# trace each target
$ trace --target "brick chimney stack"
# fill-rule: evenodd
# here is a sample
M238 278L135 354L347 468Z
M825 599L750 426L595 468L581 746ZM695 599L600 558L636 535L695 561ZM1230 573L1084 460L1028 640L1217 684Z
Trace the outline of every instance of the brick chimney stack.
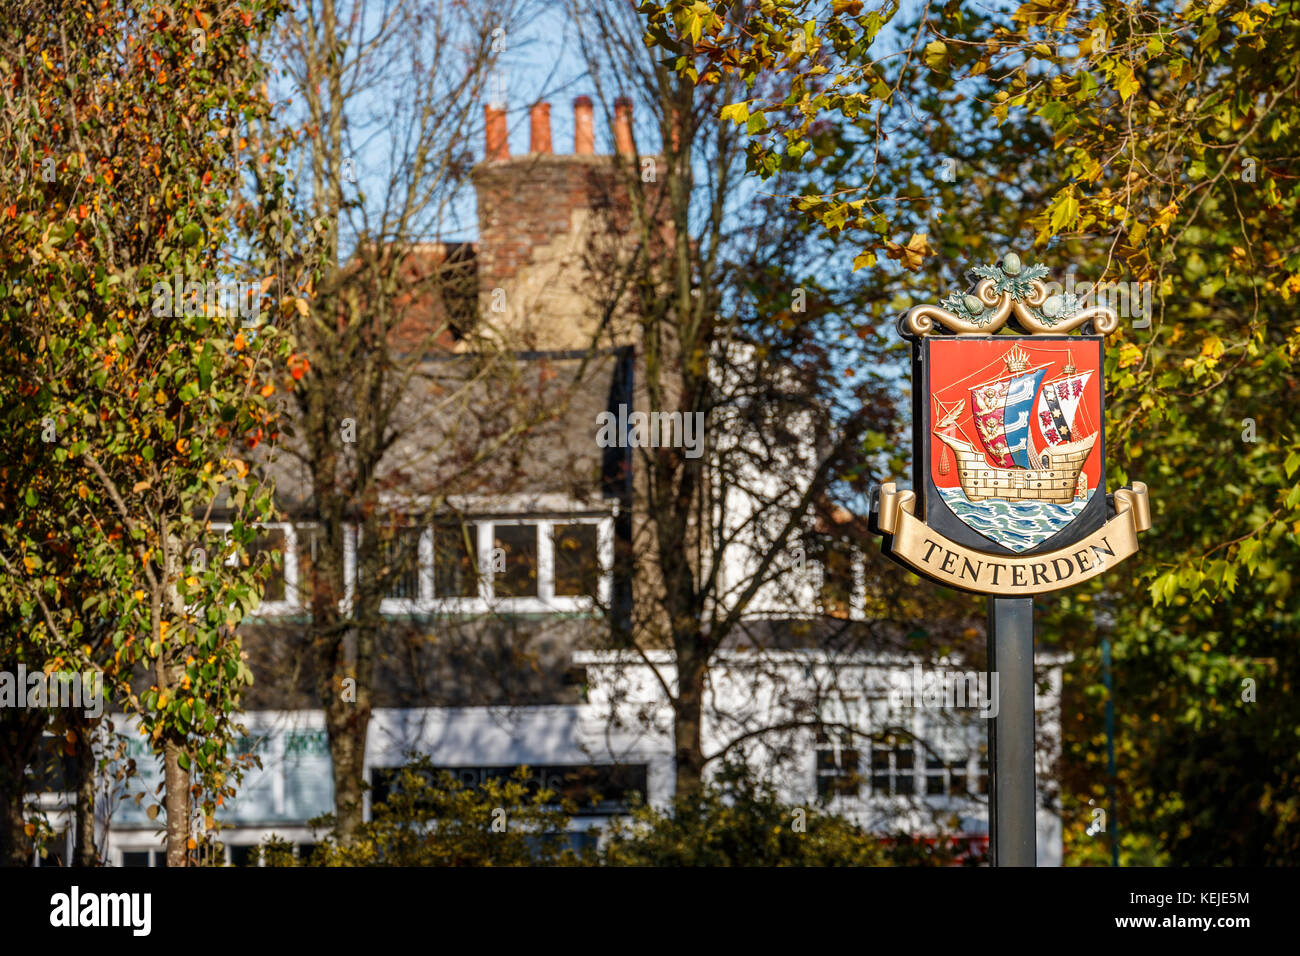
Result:
M574 101L574 155L592 155L594 150L593 105L592 100L585 95L576 97Z
M489 105L485 109L486 133L486 159L490 161L501 160L506 160L510 159L506 112L505 108Z
M552 154L552 142L550 118L550 104L545 102L537 102L530 108L530 153Z
M634 153L632 133L632 101L625 97L620 97L615 100L614 107L615 114L613 128L616 152L623 155L630 155Z
M630 342L636 333L622 313L614 323L606 317L604 296L609 285L593 274L594 262L615 261L628 237L631 209L625 170L609 155L595 154L593 99L585 95L574 98L574 139L572 155L554 153L549 103L537 102L530 107L530 153L510 156L505 108L497 103L487 108L486 158L472 172L477 200L479 231L475 262L481 315L496 313L490 319L516 349L588 349L598 334L602 342ZM623 97L615 102L611 138L619 154L626 159L634 150L631 101Z

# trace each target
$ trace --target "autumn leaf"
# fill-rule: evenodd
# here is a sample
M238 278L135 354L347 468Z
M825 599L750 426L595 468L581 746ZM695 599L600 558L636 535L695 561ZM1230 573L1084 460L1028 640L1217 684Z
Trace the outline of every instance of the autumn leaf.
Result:
M1117 69L1115 73L1115 86L1123 101L1127 102L1138 89L1138 84L1131 66L1124 62Z
M917 271L922 267L926 255L933 254L933 249L929 246L927 234L918 232L912 235L905 246L900 245L891 241L886 244L887 252L890 258L901 261L906 269Z
M1121 347L1118 362L1119 368L1126 368L1135 364L1141 360L1142 356L1142 350L1137 346L1131 342L1127 342Z
M925 45L923 57L925 63L933 70L939 70L946 64L948 52L946 44L938 39Z
M723 120L731 120L738 125L745 123L749 118L748 101L744 101L724 106L720 111L720 118Z

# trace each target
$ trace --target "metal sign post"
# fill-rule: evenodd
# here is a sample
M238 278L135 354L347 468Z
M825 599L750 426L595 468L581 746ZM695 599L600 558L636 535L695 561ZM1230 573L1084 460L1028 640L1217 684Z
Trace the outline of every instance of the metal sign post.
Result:
M1036 865L1033 597L1095 578L1138 550L1137 535L1151 527L1147 487L1141 483L1106 493L1104 414L1104 338L1119 326L1112 309L1082 304L1071 292L1054 293L1043 265L1026 266L1012 253L999 263L973 268L975 288L911 310L898 322L901 334L912 342L914 450L912 490L885 483L872 501L872 528L884 537L884 553L917 574L951 588L988 595L988 684L998 688L998 706L989 728L990 846L994 866Z
M1036 822L1033 598L988 598L988 671L998 674L999 706L988 728L989 748L990 811L989 816L991 865L998 866L1036 866Z

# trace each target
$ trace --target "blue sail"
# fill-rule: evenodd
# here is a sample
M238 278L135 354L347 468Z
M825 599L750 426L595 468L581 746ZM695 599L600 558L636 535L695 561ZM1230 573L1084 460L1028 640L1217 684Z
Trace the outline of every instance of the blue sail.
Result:
M1029 447L1029 421L1040 384L1046 372L1044 368L1013 379L1009 384L1005 400L1003 414L1005 439L1012 458L1017 465L1023 468L1030 468Z

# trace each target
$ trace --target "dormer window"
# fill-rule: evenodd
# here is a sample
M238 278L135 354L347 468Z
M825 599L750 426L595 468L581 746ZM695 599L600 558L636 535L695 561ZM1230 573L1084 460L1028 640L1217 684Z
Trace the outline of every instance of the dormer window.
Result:
M607 514L444 517L428 527L403 527L385 536L379 543L377 568L383 590L380 612L387 615L446 613L515 613L592 612L608 604L612 591L614 518ZM309 572L315 557L309 550L324 546L317 527L272 524L260 531L251 555L272 549L281 552L281 564L271 570L257 615L262 617L306 611L309 597L300 572ZM357 534L354 528L346 534L344 563L348 594L355 593Z

